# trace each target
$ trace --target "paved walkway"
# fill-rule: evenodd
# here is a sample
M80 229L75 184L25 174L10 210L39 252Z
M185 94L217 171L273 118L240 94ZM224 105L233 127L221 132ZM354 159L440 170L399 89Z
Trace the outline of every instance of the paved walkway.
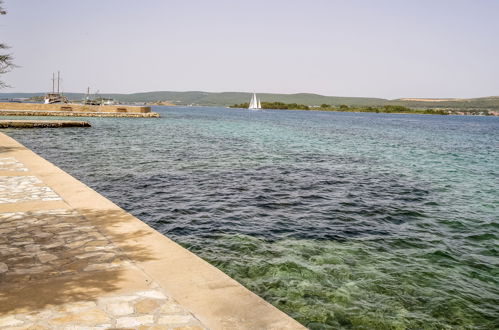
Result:
M208 329L304 329L301 325L255 295L221 272L171 241L70 176L25 148L0 132L0 329Z
M58 279L64 281L71 277L83 274L94 275L100 271L122 271L126 269L143 276L143 287L138 290L129 290L117 295L103 295L95 299L87 299L83 294L81 299L74 299L73 293L69 296L54 297L57 302L32 310L30 301L23 302L23 308L0 318L0 328L6 327L12 329L50 329L54 328L71 329L96 329L140 327L146 329L205 329L200 321L166 294L156 282L140 271L134 263L122 255L121 251L103 234L76 211L68 208L38 211L16 212L0 212L0 278L3 298L15 299L14 295L34 285L43 286ZM37 202L62 201L61 197L34 175L29 175L30 169L13 157L0 158L0 169L11 174L0 176L0 204L9 204Z

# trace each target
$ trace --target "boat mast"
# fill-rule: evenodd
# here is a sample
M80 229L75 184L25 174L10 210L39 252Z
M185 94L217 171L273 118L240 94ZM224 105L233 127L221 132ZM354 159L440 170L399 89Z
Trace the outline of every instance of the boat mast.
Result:
M55 73L53 73L52 84L53 89L52 87L52 93L55 93Z
M57 82L57 92L59 95L60 91L60 71L58 71Z

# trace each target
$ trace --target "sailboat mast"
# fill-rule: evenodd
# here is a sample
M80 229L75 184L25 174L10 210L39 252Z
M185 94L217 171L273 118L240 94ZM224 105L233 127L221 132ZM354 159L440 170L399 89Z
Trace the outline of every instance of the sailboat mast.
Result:
M55 73L53 73L52 84L52 93L55 93Z
M60 71L58 71L57 82L57 92L59 95L60 91Z

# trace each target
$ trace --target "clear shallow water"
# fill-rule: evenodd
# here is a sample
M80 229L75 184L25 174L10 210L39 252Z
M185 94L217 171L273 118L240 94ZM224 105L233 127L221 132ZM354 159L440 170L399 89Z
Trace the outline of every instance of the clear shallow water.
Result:
M499 118L481 117L274 111L255 112L220 108L158 108L162 119L91 118L92 129L71 128L48 130L2 130L95 189L161 232L190 249L241 282L250 289L312 329L493 329L499 326Z

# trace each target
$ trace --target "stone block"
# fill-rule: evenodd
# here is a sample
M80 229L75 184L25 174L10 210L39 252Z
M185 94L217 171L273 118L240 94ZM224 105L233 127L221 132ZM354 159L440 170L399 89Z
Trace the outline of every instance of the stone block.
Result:
M94 309L96 307L96 303L91 301L82 302L79 302L67 304L57 307L57 311L61 313L79 313L90 309Z
M38 254L37 257L41 263L45 263L58 259L58 257L52 254L46 253L41 253L43 254Z
M142 297L157 299L167 299L167 298L162 292L153 290L148 290L150 291L141 291L136 294Z
M135 309L136 313L143 314L150 314L154 312L160 305L160 300L152 299L145 299L140 301L135 304Z
M173 330L204 330L205 328L200 326L194 325L188 325L190 326L186 326L174 327Z
M97 271L106 270L115 267L114 265L106 263L101 263L103 264L91 264L84 268L83 271Z
M24 322L17 319L13 316L3 316L5 317L0 317L0 327L8 327L17 326L23 324Z
M144 315L146 316L130 317L126 317L118 318L116 321L116 326L119 327L123 328L138 327L142 325L146 325L154 323L154 319L153 315Z
M158 324L165 325L169 325L184 324L189 323L196 320L190 315L161 315L159 319Z
M0 274L7 272L9 268L8 267L5 263L1 263L0 261Z
M129 315L134 313L134 310L132 306L127 302L116 302L108 304L107 308L106 308L108 312L109 313L115 316L120 316Z
M165 314L187 314L187 313L182 307L177 304L172 302L173 303L168 303L161 306L160 313Z
M55 318L49 320L49 323L58 326L71 325L94 326L99 325L110 322L109 317L102 311L98 309L93 309L85 311Z

